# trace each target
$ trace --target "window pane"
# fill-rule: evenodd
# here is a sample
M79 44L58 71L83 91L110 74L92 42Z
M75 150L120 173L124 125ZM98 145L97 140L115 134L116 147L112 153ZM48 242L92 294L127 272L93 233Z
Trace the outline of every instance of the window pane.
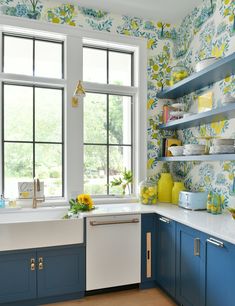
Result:
M110 183L114 178L119 178L124 170L132 170L131 159L132 161L131 154L131 147L127 146L111 146L109 149L109 158L110 162L109 171L109 179ZM110 194L122 194L122 190L121 187L110 187ZM128 187L126 190L126 194L128 194Z
M44 181L44 191L46 197L57 196L62 196L62 145L53 144L35 144L35 171L36 177L39 177L41 181Z
M84 102L84 143L106 143L107 141L107 96L104 94L99 94L87 93Z
M107 185L106 187L107 181L107 146L100 146L84 145L84 166L85 164L84 171L84 192L91 194L107 194Z
M83 48L83 80L85 81L101 83L107 83L107 52L108 51L89 48Z
M36 40L35 43L35 76L45 77L58 78L62 78L62 45L61 43L57 43L41 41Z
M131 97L112 95L114 96L109 96L109 140L111 144L131 144L131 124L132 126L131 119Z
M4 175L5 197L13 196L18 196L18 187L17 183L21 181L22 182L32 180L33 174L33 144L13 143L4 143Z
M62 90L58 89L35 88L35 137L36 141L47 142L62 142Z
M32 39L28 39L20 38L16 37L4 36L4 72L9 73L21 74L28 75L33 75L33 41Z
M111 52L110 50L109 55L109 84L122 85L131 86L131 80L132 70L131 72L132 64L132 58L131 54L127 54L118 52Z
M26 86L4 85L4 140L25 141L32 141L33 137L33 88Z

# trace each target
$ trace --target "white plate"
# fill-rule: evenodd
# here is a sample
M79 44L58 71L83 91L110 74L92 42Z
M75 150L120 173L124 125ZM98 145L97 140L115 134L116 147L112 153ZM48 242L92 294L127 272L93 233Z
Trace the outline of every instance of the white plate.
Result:
M179 110L183 110L185 105L182 103L175 103L171 105L172 107L178 109Z
M226 145L227 147L227 145L230 146L234 146L234 139L226 139L220 138L218 139L213 139L213 145L216 146Z

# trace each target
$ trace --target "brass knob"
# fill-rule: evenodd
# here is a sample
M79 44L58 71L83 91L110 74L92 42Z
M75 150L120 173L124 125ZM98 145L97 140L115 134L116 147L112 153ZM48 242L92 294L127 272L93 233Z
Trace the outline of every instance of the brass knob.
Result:
M31 258L30 263L30 267L31 271L35 271L36 266L35 263L35 259L33 258Z
M38 268L39 270L43 270L44 266L43 262L43 258L41 257L39 257L38 262Z

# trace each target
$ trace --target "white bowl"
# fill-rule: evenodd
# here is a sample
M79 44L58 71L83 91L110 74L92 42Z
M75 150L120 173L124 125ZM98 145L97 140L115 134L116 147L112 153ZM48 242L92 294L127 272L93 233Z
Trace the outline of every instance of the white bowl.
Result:
M185 144L184 147L186 150L205 150L206 145L205 147L205 145L195 144Z
M172 146L167 149L172 153L173 156L181 156L183 155L184 147L182 146Z
M234 139L227 139L223 138L219 138L217 139L213 139L213 142L212 142L214 146L226 145L230 145L234 146Z

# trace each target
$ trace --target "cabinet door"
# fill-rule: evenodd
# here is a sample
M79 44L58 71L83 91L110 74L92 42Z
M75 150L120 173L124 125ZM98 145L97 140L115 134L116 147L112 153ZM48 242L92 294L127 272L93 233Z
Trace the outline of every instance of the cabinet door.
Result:
M156 274L156 279L159 285L165 290L172 296L175 297L175 239L175 222L166 218L161 216L157 216L156 240L157 241L156 246L157 257Z
M4 303L11 302L19 300L24 300L36 298L36 252L32 251L12 251L10 252L1 252L0 255L0 303Z
M147 283L154 285L155 279L155 265L156 259L155 261L156 253L156 240L155 236L156 216L155 214L142 214L141 219L141 281L142 285L146 284L147 286Z
M226 242L211 237L207 237L206 242L206 268L205 272L206 289L205 296L206 306L230 306L235 305L235 297L234 293L235 279L235 246Z
M177 232L176 255L176 299L184 306L203 306L204 304L203 298L204 284L204 246L202 242L201 232L180 224L177 224Z
M41 297L81 292L85 291L85 246L66 246L64 247L56 247L45 249L38 249L37 253L38 271L38 296Z

